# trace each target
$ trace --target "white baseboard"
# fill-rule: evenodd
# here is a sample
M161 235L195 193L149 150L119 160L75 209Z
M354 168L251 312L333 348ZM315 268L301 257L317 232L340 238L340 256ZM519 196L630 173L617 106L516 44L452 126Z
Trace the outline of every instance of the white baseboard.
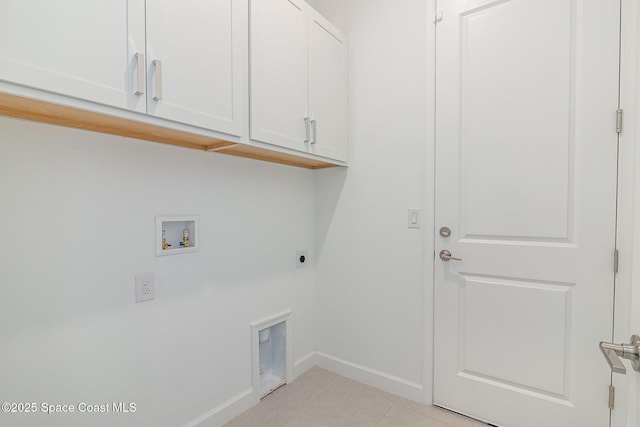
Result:
M317 352L313 351L294 362L293 369L293 376L292 380L293 380L308 370L317 365L316 358L316 353Z
M379 389L417 402L424 403L425 394L422 385L379 371L319 352L316 352L315 359L318 366L338 374L362 383Z
M182 427L219 427L223 425L258 403L257 395L252 387L246 390L186 424ZM316 365L316 353L313 351L294 362L293 367L293 380L300 375Z
M256 395L253 388L249 388L221 404L195 419L187 423L182 427L220 427L253 406L257 403Z
M379 371L319 352L313 351L293 362L293 380L311 368L317 366L362 383L417 402L424 402L424 393L422 385ZM254 388L249 388L188 423L182 427L220 427L253 406L258 403Z

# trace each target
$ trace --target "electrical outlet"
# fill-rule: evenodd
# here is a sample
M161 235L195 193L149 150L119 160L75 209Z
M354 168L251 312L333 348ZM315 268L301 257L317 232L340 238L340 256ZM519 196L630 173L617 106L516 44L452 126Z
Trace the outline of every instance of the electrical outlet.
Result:
M307 266L309 262L308 256L307 254L307 250L300 250L296 252L296 268L303 268Z
M155 297L155 282L153 273L147 273L143 274L139 274L135 276L135 280L136 302L141 302L154 299Z

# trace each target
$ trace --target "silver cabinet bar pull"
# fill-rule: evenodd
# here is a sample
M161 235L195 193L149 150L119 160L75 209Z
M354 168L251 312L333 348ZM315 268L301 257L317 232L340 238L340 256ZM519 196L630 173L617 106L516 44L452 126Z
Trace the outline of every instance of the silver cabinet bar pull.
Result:
M629 359L634 370L640 372L640 336L636 335L632 335L630 344L618 344L603 342L599 344L601 350L613 372L624 374L626 373L626 369L620 358Z
M315 144L317 141L317 122L315 119L310 121L311 124L312 134L311 144Z
M450 251L446 249L444 249L440 251L439 256L441 260L446 261L454 260L455 261L462 261L462 259L460 258L453 257Z
M163 95L162 92L162 61L155 59L153 63L155 67L155 95L153 96L153 100L158 101L162 100Z
M140 96L144 94L145 92L145 55L139 52L134 55L137 61L137 68L136 72L137 74L135 95Z
M305 117L304 119L305 123L305 137L304 144L309 143L310 136L310 126L309 121L310 121L309 117Z

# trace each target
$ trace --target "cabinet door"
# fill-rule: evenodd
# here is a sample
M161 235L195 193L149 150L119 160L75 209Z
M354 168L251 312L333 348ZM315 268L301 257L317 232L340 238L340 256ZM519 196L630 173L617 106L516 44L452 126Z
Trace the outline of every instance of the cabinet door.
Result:
M0 80L108 105L145 112L144 96L135 96L138 72L135 52L144 53L144 0L57 0L1 0L0 5Z
M315 11L311 11L309 22L309 113L311 120L311 151L315 154L337 160L346 161L348 155L347 114L347 79L346 44L343 35Z
M306 133L305 118L307 114L307 33L306 3L300 1L290 0L250 0L250 91L251 95L250 112L250 136L254 140L299 150L306 151Z
M236 0L147 0L148 99L148 114L163 118L235 135L241 135L241 83L247 77L241 76L242 32L246 32L246 8L243 17L240 8L243 2Z

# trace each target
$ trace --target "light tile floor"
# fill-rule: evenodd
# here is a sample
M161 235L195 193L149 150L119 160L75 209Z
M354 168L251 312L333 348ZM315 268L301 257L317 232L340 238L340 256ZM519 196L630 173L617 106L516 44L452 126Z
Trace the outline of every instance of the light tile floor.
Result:
M279 389L265 398L255 406L228 423L223 427L317 427L321 426L336 427L487 427L486 425L454 413L427 405L419 404L359 383L325 370L314 367L289 384Z

